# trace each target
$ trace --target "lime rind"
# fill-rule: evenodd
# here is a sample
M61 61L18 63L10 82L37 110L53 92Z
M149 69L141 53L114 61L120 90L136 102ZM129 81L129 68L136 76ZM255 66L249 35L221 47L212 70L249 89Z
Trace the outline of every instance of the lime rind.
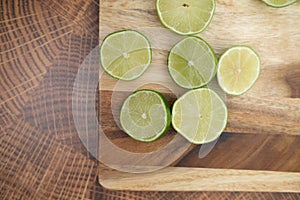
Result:
M206 41L201 38L197 36L189 36L176 43L171 49L169 52L168 58L167 63L168 61L168 70L171 77L174 82L179 86L186 89L195 89L206 86L206 85L210 83L216 74L217 72L217 66L218 60L216 55L213 49ZM209 78L205 80L204 76L203 78L203 73L199 71L201 67L194 67L195 69L193 76L199 75L201 77L197 77L196 80L201 82L197 84L192 85L190 81L190 77L186 77L174 69L174 65L179 63L172 63L172 58L170 57L174 56L174 55L183 60L183 62L188 62L184 56L185 55L177 55L181 53L174 53L175 49L179 50L180 52L180 45L181 45L187 41L192 39L196 40L200 44L204 45L204 47L207 51L205 53L210 55L213 58L207 62L212 64L212 70L208 73L210 73ZM176 77L180 77L184 79L179 81ZM201 58L203 55L194 54L196 55ZM182 51L185 52L187 51ZM184 82L186 83L181 83Z
M284 3L278 4L273 3L269 0L262 0L265 4L271 7L276 8L281 8L289 6L297 2L299 0L288 0Z
M156 8L158 16L159 19L162 25L166 28L180 35L191 36L202 32L208 27L212 20L215 12L216 6L216 0L212 0L212 7L211 14L209 18L206 22L203 27L198 29L200 30L187 32L182 32L167 24L163 19L160 9L159 2L162 0L156 0Z
M150 65L152 61L152 50L151 45L149 41L146 36L139 32L134 30L121 30L109 34L105 37L100 47L100 63L105 72L113 78L120 80L127 81L135 80L136 79L143 75ZM137 66L132 69L129 70L122 76L117 75L112 72L112 70L108 70L108 68L104 61L105 56L103 53L103 49L104 47L111 38L116 36L119 34L127 34L129 33L134 34L138 37L144 41L145 45L144 47L137 49L134 50L130 53L135 52L147 49L148 55L147 53L148 58L147 63ZM125 76L127 75L134 70L136 70L137 67L141 67L141 70L135 74L128 77ZM116 61L119 57L117 57L112 60L110 64L111 64Z
M235 96L239 96L244 94L252 88L257 80L258 80L261 68L261 63L259 55L257 53L254 49L249 46L245 45L240 45L236 46L233 46L226 50L220 57L217 68L217 80L220 87L224 92L230 95ZM257 76L252 81L250 85L241 92L236 92L228 90L221 81L220 66L224 57L229 54L232 50L236 50L237 49L246 49L250 52L254 54L256 58L258 63L257 70Z
M123 103L120 114L120 121L122 129L132 138L135 140L143 142L151 142L156 140L163 136L169 129L171 124L171 113L170 108L166 100L162 94L156 91L146 89L148 90L140 90L136 91L129 96ZM138 137L130 130L128 130L128 124L124 124L126 119L128 123L128 118L131 118L128 116L124 116L125 114L128 115L130 114L125 112L128 110L128 101L132 98L141 93L148 93L153 94L157 97L159 98L160 104L156 104L150 107L148 111L149 113L154 112L152 111L156 109L154 107L158 108L158 107L163 109L165 114L163 117L164 125L163 127L159 128L159 130L155 130L156 127L152 127L154 132L155 133L153 137ZM133 124L138 127L143 128L144 131L149 131L144 129L145 127L140 126L140 124L137 124L133 119L129 119L130 123ZM148 103L144 101L140 103ZM158 119L153 119L156 120Z
M228 111L226 105L222 99L213 90L206 88L198 88L200 89L191 90L187 92L183 95L177 100L175 102L172 109L172 124L174 129L181 135L191 143L194 144L205 144L211 142L215 140L221 135L225 128L227 123L228 115ZM189 136L190 132L194 132L197 128L197 126L193 126L187 125L187 127L190 127L190 131L188 133L183 131L181 127L182 121L178 127L178 122L176 118L178 117L178 113L176 113L176 108L180 107L180 111L179 116L180 114L180 120L183 121L182 118L186 118L190 117L192 121L193 120L198 116L193 116L193 111L194 113L196 105L189 105L186 103L184 104L188 107L186 108L190 107L190 111L187 112L192 116L183 116L182 109L179 105L186 97L193 94L194 93L200 93L202 92L208 92L211 98L207 100L211 101L211 105L212 113L211 111L212 116L209 121L207 125L208 125L208 129L206 133L198 133L198 130L197 132L194 136L194 137ZM214 106L217 106L216 105L220 107L217 109L223 109L222 115L220 119L215 122L218 122L219 127L215 128L215 124L213 124L211 120L216 120L215 118L213 119L214 115ZM210 133L214 135L208 139ZM199 99L195 97L195 101L198 101ZM198 134L205 134L205 136L202 136ZM200 118L198 122L199 123L200 122ZM214 104L213 102L214 99ZM198 138L200 137L201 139Z

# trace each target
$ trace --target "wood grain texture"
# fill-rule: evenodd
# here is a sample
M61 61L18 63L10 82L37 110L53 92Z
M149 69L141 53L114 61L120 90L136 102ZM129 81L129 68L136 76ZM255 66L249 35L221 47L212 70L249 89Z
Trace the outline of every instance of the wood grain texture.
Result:
M274 97L267 98L261 97L246 97L242 96L240 97L229 97L226 102L229 110L227 127L225 131L233 132L246 133L272 134L291 135L300 135L300 98ZM299 78L300 81L300 75Z
M218 55L233 45L249 45L257 51L261 59L261 74L253 88L241 97L230 97L226 99L229 109L229 119L226 131L234 132L270 134L285 134L300 135L300 101L299 97L300 85L300 47L300 30L299 11L300 7L299 3L283 9L272 9L259 1L243 0L238 2L218 0L215 14L212 21L207 30L198 35L206 40L215 50ZM156 82L164 86L173 87L175 91L180 90L170 78L167 69L167 59L168 51L181 37L163 28L158 19L155 8L155 1L147 1L137 0L129 2L125 0L121 1L103 0L100 4L100 27L100 43L108 33L122 29L135 29L146 35L150 41L153 48L153 60L151 65L144 75L134 82L141 85L150 82ZM121 90L130 91L130 87L115 87L119 82L104 74L101 78L100 90Z
M72 121L71 104L71 98L73 82L78 70L80 63L88 52L98 44L98 5L90 1L72 2L72 7L66 13L78 17L76 22L60 13L58 8L51 5L69 5L71 1L31 1L16 0L12 1L0 1L0 39L1 43L0 66L0 172L0 199L93 199L93 189L96 185L97 162L91 158L81 143ZM80 31L86 29L87 24L80 21L93 20L93 31ZM80 7L81 13L86 15L78 16L74 7ZM93 19L86 17L93 14Z
M136 191L119 191L103 189L101 193L98 194L99 199L111 199L134 200L138 199L141 200L154 200L158 199L169 200L169 199L176 200L201 200L206 199L229 200L237 200L244 199L242 200L255 199L267 200L271 199L282 200L280 199L299 200L300 194L290 193L262 193L264 192L259 193L247 192L249 193L243 192L160 192L146 191L142 192Z
M27 200L42 199L143 199L228 199L300 199L300 194L290 193L262 193L232 192L164 192L114 191L105 189L99 185L97 178L98 173L97 162L88 153L78 137L72 119L70 103L73 82L81 62L91 49L98 45L98 1L66 0L53 1L47 0L0 0L0 134L0 199L22 199Z
M116 189L160 191L168 190L171 191L178 191L179 189L182 191L249 191L262 192L266 191L271 192L299 192L300 188L300 173L276 172L269 171L247 170L217 169L197 168L172 167L168 167L165 169L146 174L127 174L109 169L102 168L100 179L102 185L107 188Z
M252 89L245 96L270 97L296 97L299 92L299 74L299 60L298 56L300 53L299 47L300 35L298 27L300 26L299 17L299 3L289 7L281 9L276 9L268 7L259 1L243 0L238 2L222 0L216 0L217 5L215 14L211 23L205 31L198 35L209 43L214 49L218 55L228 48L234 45L248 45L254 48L261 57L262 65L261 75L258 81ZM168 31L158 32L162 27L157 16L155 8L155 0L145 2L141 0L128 1L102 0L100 5L100 44L107 33L122 29L135 29L140 31L149 37L152 46L162 54L168 52L160 50L167 50L177 42L181 37ZM153 57L153 69L159 62L165 64L166 59L158 58ZM103 79L107 82L105 89L112 89L107 79ZM169 75L162 70L164 77ZM149 73L153 70L150 66ZM155 48L160 47L160 49Z
M207 41L215 50L218 56L232 45L247 45L253 47L260 55L262 67L260 76L253 88L241 97L225 97L229 112L228 124L224 132L235 132L233 133L224 133L210 154L203 159L199 159L199 147L191 147L178 162L173 164L179 168L166 168L166 178L169 172L176 177L171 171L179 170L183 178L189 172L181 171L180 167L194 167L189 169L196 178L200 167L217 168L226 169L243 169L299 172L300 168L298 158L300 154L296 149L299 145L300 125L300 101L299 97L300 85L299 57L300 53L300 36L299 3L283 9L276 9L268 7L260 1L243 0L238 2L221 0L217 0L217 6L215 15L207 30L198 35ZM118 113L119 107L114 104L121 104L125 96L146 84L153 83L158 83L149 87L163 93L167 97L171 107L177 97L186 92L181 89L171 80L167 70L167 59L168 51L181 37L163 28L157 17L155 6L155 1L146 1L138 0L130 1L100 0L100 18L99 33L100 45L106 34L122 29L133 29L139 31L148 37L152 46L153 54L152 64L143 76L130 83L118 81L103 73L101 77L99 87L100 93L100 123L107 137L117 146L127 151L134 152L151 152L159 149L168 143L176 134L172 128L164 138L153 143L145 144L133 141L121 131L118 125ZM106 169L100 167L99 174L99 181L110 188L118 189L141 188L145 190L156 186L144 184L135 185L134 181L139 181L137 177L108 171L104 177L101 172ZM236 190L252 190L289 191L288 188L268 184L267 180L258 188L237 184ZM165 189L176 190L187 187L190 183L179 178L180 187L175 185L162 184L157 186ZM299 173L295 173L298 177L294 180L297 186L289 185L290 190L299 191ZM232 174L231 182L238 182L236 176ZM132 184L128 186L125 180L131 180ZM141 175L139 179L147 178L147 175ZM239 174L239 170L233 172ZM191 153L187 152L194 148ZM153 184L157 180L153 179Z
M260 129L253 133L224 133L219 139L217 143L209 154L204 159L198 157L200 146L191 145L183 154L173 165L184 167L196 167L240 169L265 170L281 171L300 172L300 149L296 148L300 145L300 137L296 135L268 134L261 134ZM105 134L114 145L126 151L138 153L148 153L159 150L169 143L176 136L176 131L172 129L163 137L156 141L149 143L144 143L134 140L121 130L118 125L119 109L115 110L112 109L113 99L119 97L121 98L130 94L129 92L119 92L115 93L110 91L100 91L99 109L100 115L100 121L101 127ZM163 93L168 103L171 104L175 101L176 97L167 93ZM107 153L103 147L101 154L106 154L111 157L114 157L117 161L118 155L109 149ZM164 153L160 155L166 159L170 156L170 152ZM178 156L174 152L171 156ZM180 147L179 143L177 152ZM192 148L194 150L189 153ZM115 100L123 102L118 99Z

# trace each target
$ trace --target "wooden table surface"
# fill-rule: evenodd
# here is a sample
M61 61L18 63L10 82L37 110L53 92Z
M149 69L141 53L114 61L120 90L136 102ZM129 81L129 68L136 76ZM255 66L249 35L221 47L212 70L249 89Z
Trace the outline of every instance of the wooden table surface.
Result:
M73 84L81 62L90 51L98 45L99 5L98 0L42 0L0 0L0 128L0 186L0 199L300 199L300 194L292 193L202 192L164 192L110 191L100 186L97 180L97 161L86 151L79 138L74 125L72 114L72 92ZM187 155L186 162L193 167L193 160L189 160Z

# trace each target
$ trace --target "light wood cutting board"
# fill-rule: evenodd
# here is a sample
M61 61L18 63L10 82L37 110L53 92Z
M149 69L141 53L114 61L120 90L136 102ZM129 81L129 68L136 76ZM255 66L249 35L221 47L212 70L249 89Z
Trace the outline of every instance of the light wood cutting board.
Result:
M261 75L252 89L240 97L231 97L219 92L225 100L229 111L229 117L226 132L231 132L236 134L224 133L211 153L200 163L196 153L199 147L178 143L176 148L187 148L180 156L181 151L172 153L177 159L169 163L174 167L168 167L160 171L143 174L135 174L120 172L101 165L99 172L99 182L105 187L113 189L156 190L214 190L237 191L283 191L300 192L300 154L299 150L300 140L300 8L300 2L286 8L276 9L267 6L259 0L216 0L217 6L212 22L206 30L198 35L207 41L219 55L229 47L235 45L248 45L254 48L260 56L262 64ZM186 90L177 87L168 74L166 61L169 49L178 41L183 38L162 27L157 17L154 0L145 1L141 0L100 0L100 45L106 34L123 29L133 29L142 32L150 40L153 50L153 60L151 65L144 75L137 80L129 83L115 80L106 74L101 75L99 85L99 108L100 126L109 141L123 150L136 153L144 153L156 151L164 147L177 136L173 129L164 137L158 141L147 144L136 142L126 136L118 126L118 109L125 97L137 88L150 88L162 92L166 97L170 105ZM104 159L121 160L115 152L100 152ZM165 154L159 159L166 160L171 154ZM218 90L216 85L211 86ZM231 148L239 146L239 149Z

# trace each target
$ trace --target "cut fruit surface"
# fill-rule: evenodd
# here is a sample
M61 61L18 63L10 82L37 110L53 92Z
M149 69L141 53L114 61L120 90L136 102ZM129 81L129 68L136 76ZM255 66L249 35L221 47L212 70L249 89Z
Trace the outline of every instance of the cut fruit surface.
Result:
M164 26L178 34L185 35L191 35L202 32L210 23L212 19L215 9L216 5L215 0L157 0L156 3L157 12L161 22Z
M254 50L249 47L245 46L236 46L227 50L220 58L218 65L217 76L219 85L223 90L225 92L232 95L240 95L244 93L250 89L254 84L259 77L260 69L260 61L259 57Z
M192 36L194 37L188 37L182 40L175 45L170 51L168 59L168 69L171 76L174 81L180 86L184 88L190 89L197 88L207 85L211 81L214 76L216 72L217 60L214 52L210 46L202 39L198 37Z
M142 75L151 63L152 54L150 44L146 37L140 33L135 31L129 30L125 30L123 31L115 32L107 36L104 40L100 48L100 61L103 68L108 74L117 79L124 80L133 80L137 78Z
M198 89L189 91L179 98L174 104L172 111L172 124L175 130L179 133L189 141L194 144L202 144L210 142L218 138L221 134L225 128L227 121L227 108L225 104L219 96L213 91L207 88L202 88Z
M125 100L121 109L120 116L120 122L123 129L129 136L139 141L146 142L154 141L166 133L170 126L171 118L170 109L163 96L159 93L155 91L149 90L139 90L132 94Z
M269 6L277 8L285 7L290 5L298 1L299 0L262 0L263 2Z

